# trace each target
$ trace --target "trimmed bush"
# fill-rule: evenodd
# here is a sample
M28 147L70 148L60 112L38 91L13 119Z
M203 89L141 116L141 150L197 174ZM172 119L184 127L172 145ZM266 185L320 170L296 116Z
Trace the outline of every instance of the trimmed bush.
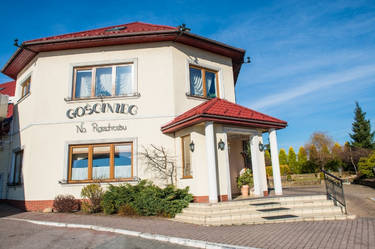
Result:
M73 195L59 195L55 197L53 204L54 209L59 212L67 212L69 213L77 211L80 209L80 201L76 199L75 198Z
M89 213L93 213L100 212L101 210L101 202L104 192L100 184L96 183L92 184L90 184L81 189L81 196L86 199L84 199L81 206L82 211Z
M373 170L373 169L375 166L375 152L373 152L367 157L361 158L358 164L358 170L361 176L365 178L371 178L375 177Z
M169 217L174 217L176 214L181 212L183 208L187 207L189 203L193 200L188 188L182 189L178 189L171 185L163 189L145 180L133 186L133 185L128 184L116 186L110 185L108 190L104 195L101 204L105 213L108 214L118 213L122 215L135 215L134 214L145 216L152 216L157 215Z
M291 171L288 165L280 165L280 174L283 176L287 175L291 173ZM273 171L272 166L266 166L266 174L269 176L273 176Z

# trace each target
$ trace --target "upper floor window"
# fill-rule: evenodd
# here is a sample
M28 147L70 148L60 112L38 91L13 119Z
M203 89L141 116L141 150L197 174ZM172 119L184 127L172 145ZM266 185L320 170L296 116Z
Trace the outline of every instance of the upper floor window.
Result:
M30 87L31 81L31 77L28 77L25 81L21 83L22 90L21 93L21 98L22 98L30 93Z
M134 78L133 68L133 64L123 64L121 65L115 65L75 68L74 71L73 94L73 99L92 98L96 97L115 96L125 96L134 94L133 84Z
M201 68L196 66L190 65L189 71L190 77L190 93L191 95L205 98L214 98L219 96L218 83L218 76L217 78L218 73L215 71L204 68Z

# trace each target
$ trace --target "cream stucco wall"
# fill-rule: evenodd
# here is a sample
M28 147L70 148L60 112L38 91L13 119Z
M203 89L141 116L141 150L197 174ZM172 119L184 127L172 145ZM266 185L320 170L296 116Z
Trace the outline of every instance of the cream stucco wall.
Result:
M181 142L179 136L185 132L167 135L161 133L160 127L185 111L203 102L203 100L185 96L189 89L189 63L193 63L219 71L220 96L234 102L234 86L231 59L176 43L164 42L159 43L117 46L59 51L55 52L41 53L18 75L16 92L16 96L20 97L21 89L20 84L31 75L31 84L30 95L20 100L16 106L13 127L13 138L12 149L24 147L23 176L23 186L9 188L8 199L51 200L58 194L70 193L78 197L83 184L60 184L59 181L66 179L68 168L68 145L73 144L132 141L134 145L134 175L142 179L152 179L158 182L147 169L139 154L142 147L151 144L162 145L173 155L181 168ZM107 64L115 64L123 62L133 62L136 68L137 88L140 96L103 99L104 103L121 103L138 105L137 115L110 113L103 113L71 119L67 118L66 110L100 102L100 99L92 100L71 101L63 100L71 97L73 66ZM208 194L204 130L203 126L197 126L190 129L192 138L196 143L196 149L192 158L193 179L181 179L177 177L179 187L190 186L192 194L201 196ZM127 126L127 131L94 132L91 127L94 122L101 126L109 124ZM226 185L220 181L220 194L225 194ZM77 127L82 125L87 129L86 133L77 132ZM223 155L218 151L218 161L221 162ZM220 173L222 166L219 162L218 169ZM219 177L225 176L219 173Z

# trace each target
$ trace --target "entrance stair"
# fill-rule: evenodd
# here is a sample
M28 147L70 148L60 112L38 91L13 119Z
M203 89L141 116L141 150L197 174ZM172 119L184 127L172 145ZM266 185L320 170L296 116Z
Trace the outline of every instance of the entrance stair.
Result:
M176 215L174 219L176 221L196 224L217 226L224 225L259 224L304 221L342 220L349 219L354 219L355 215L348 215L344 213L344 208L339 206L335 206L333 200L327 200L326 195L311 195L307 196L275 197L252 199L214 203L190 203L188 207L184 209L182 213Z

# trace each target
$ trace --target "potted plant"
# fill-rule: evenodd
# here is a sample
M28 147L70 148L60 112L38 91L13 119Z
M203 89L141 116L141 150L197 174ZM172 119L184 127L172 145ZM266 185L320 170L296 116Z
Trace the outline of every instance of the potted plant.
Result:
M249 188L253 186L253 177L252 173L250 169L245 169L240 175L237 180L238 188L241 189L241 193L243 197L247 197L249 194Z

